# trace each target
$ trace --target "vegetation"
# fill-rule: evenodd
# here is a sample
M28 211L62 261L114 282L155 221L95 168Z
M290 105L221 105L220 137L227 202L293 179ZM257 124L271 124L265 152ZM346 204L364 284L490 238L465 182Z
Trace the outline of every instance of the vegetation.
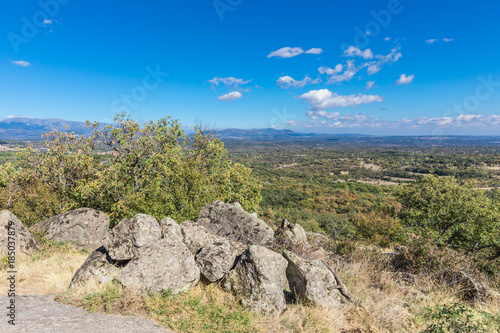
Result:
M233 163L229 158L222 142L199 127L192 138L188 138L177 121L165 118L158 121L141 124L131 119L125 113L116 116L116 126L107 126L101 130L98 123L88 124L94 131L90 137L77 136L71 133L54 131L45 135L45 151L40 152L32 147L22 150L16 165L5 165L0 173L1 197L14 214L29 225L62 212L80 207L90 207L108 213L114 222L137 213L146 213L160 219L168 215L179 220L196 218L201 207L217 199L230 202L239 201L246 210L255 211L260 200L260 185L252 175L249 169L238 163Z

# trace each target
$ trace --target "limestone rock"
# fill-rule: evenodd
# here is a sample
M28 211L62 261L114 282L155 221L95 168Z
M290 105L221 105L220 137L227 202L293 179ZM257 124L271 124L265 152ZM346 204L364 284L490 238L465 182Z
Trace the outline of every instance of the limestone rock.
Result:
M139 249L150 244L154 241L160 239L162 235L162 230L158 222L154 217L144 214L137 214L131 219L125 219L119 222L111 231L111 242L108 250L110 257L114 260L121 261L133 259L138 249Z
M60 214L38 223L32 227L32 231L43 234L45 238L55 242L72 243L78 249L84 249L89 251L93 251L107 243L109 239L109 218L105 213L89 208L81 208L76 210L71 211Z
M183 238L182 239L193 255L195 255L199 252L201 248L220 237L210 232L202 225L196 222L190 221L185 221L180 224L180 226ZM239 242L229 239L226 240L229 242L231 248L237 256L244 252L248 247L248 246Z
M4 210L0 212L0 254L5 254L8 252L13 252L8 247L9 237L15 238L15 255L23 254L27 255L32 253L38 249L38 243L36 239L17 217L8 210ZM8 229L10 225L13 229L14 227L15 235L9 235L9 231L13 231Z
M298 244L306 244L308 245L306 233L302 226L298 224L290 224L287 219L283 219L281 226L276 230L276 237L281 236L285 238L293 245Z
M202 275L210 282L214 282L223 278L230 270L233 266L236 258L236 253L231 247L229 242L223 238L217 238L207 244L196 254L195 258L196 262L200 268Z
M140 248L135 257L121 270L116 279L125 287L132 289L144 294L148 292L159 292L163 290L169 290L174 294L187 291L196 285L200 279L200 270L196 264L194 257L184 243L174 238L167 238L154 241L148 246Z
M259 245L271 248L273 245L274 233L272 229L263 221L243 210L241 206L228 204L218 201L213 202L213 203L202 208L197 221L208 229L207 230L219 236L228 238L247 245Z
M72 279L69 288L72 288L84 284L93 280L98 281L102 283L114 279L119 272L119 268L113 264L113 260L109 256L105 248L101 247L90 254L90 255L81 267L77 270Z
M314 305L333 308L342 305L342 297L338 289L327 289L338 284L333 274L321 260L306 260L285 249L284 256L288 262L288 266L286 270L286 274L291 291L300 299L304 299Z
M182 241L183 239L181 228L179 224L176 221L169 217L163 219L159 222L162 230L162 238L176 237L177 238Z
M226 291L232 292L235 296L240 296L244 305L249 306L252 310L265 315L270 315L277 314L284 310L286 306L285 298L283 289L286 283L286 276L285 272L288 264L286 260L279 254L264 247L253 245L248 248L240 257L235 267L223 281L222 286Z

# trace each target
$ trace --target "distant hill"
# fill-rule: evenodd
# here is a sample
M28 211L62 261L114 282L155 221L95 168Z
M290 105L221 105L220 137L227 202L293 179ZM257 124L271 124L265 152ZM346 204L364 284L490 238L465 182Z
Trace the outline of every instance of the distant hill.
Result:
M289 140L300 139L298 140L307 139L324 139L341 138L350 137L355 138L364 137L368 137L367 135L353 134L342 134L338 135L310 133L299 133L288 129L280 130L269 128L263 129L228 129L220 130L216 132L217 137L224 139L256 140Z
M21 140L40 140L42 133L52 131L53 128L64 132L68 126L70 132L81 135L88 135L91 131L85 128L85 122L69 121L61 119L48 119L24 118L18 117L20 118L8 118L0 121L0 139Z

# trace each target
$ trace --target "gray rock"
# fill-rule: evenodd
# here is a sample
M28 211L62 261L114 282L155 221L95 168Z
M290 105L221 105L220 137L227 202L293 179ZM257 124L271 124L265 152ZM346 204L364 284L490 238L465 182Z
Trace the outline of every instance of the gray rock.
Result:
M73 288L87 283L93 280L101 282L111 280L118 275L120 269L113 264L113 260L109 256L105 248L101 247L90 254L90 255L81 267L76 272L71 280L69 288Z
M338 307L342 304L343 299L338 289L329 289L327 288L338 284L333 274L321 260L306 260L290 252L285 250L284 256L288 262L288 266L286 270L286 274L290 288L297 298L305 300L314 305L333 308Z
M222 282L222 288L240 297L243 304L250 307L254 311L267 315L278 314L286 308L286 304L284 294L284 289L286 282L286 275L285 273L288 263L280 254L261 246L252 245L240 257L235 267Z
M196 285L200 279L200 270L196 264L194 257L184 243L174 238L167 238L154 241L149 246L141 248L137 253L136 257L129 262L120 272L116 278L123 286L144 294L150 292L159 292L163 290L169 290L174 294L187 291Z
M38 223L32 227L32 231L43 234L45 238L55 242L72 243L78 249L84 249L89 251L93 251L107 243L109 239L109 218L105 213L89 208L81 208L76 210L71 211L60 214Z
M217 235L228 238L247 245L260 245L270 248L273 246L274 232L266 223L245 211L239 206L224 203L220 201L215 202L202 208L199 215L197 222L206 227L208 231Z
M131 260L139 249L150 244L152 242L161 238L162 234L162 230L158 222L154 217L144 214L137 214L131 219L125 219L119 222L111 231L111 242L108 251L111 258L117 261Z
M233 266L236 258L236 254L227 240L223 238L217 238L204 246L196 255L195 258L196 262L200 268L202 275L210 282L215 282L223 278L230 270Z
M287 219L283 219L281 226L276 230L276 237L280 236L286 238L292 245L299 244L308 245L306 233L302 226L298 224L290 224Z
M176 237L177 238L182 241L183 239L181 228L179 224L176 221L169 217L166 217L159 222L162 230L162 238Z
M187 246L193 255L196 255L203 247L216 239L220 237L210 232L202 225L196 222L190 221L185 221L180 224L180 226L183 238L182 237L183 241ZM229 242L231 248L237 256L244 252L248 247L248 246L239 242L229 239L226 240Z
M15 215L7 210L0 211L0 254L5 254L8 252L14 252L8 246L10 241L8 237L13 237L15 240L15 254L18 255L23 254L27 255L32 253L37 250L39 246L37 240ZM8 230L10 225L13 229ZM11 232L14 231L14 236ZM10 230L11 234L9 235Z

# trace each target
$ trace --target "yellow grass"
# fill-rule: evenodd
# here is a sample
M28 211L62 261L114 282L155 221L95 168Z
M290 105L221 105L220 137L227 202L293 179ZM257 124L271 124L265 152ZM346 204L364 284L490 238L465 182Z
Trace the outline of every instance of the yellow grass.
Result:
M85 260L88 255L60 248L48 253L18 259L19 276L18 291L23 294L64 294L60 298L72 304L91 306L95 310L148 317L176 332L203 332L207 330L207 323L215 319L210 316L215 316L224 323L217 328L211 328L210 332L227 332L227 325L232 325L235 332L421 332L428 323L419 315L425 308L459 301L452 289L437 285L425 277L417 277L414 283L402 283L397 281L393 274L380 268L369 255L354 262L340 264L338 271L344 282L353 295L362 303L362 307L357 307L351 303L346 303L342 308L328 309L297 304L289 304L282 314L272 317L267 317L254 314L240 306L235 298L219 289L216 285L199 285L188 293L180 296L156 297L143 298L125 291L113 284L102 286L95 282L68 292L67 288L74 273ZM496 293L489 302L473 306L473 312L477 315L481 312L489 313L493 316L500 314L500 297ZM5 270L2 269L0 287L5 290ZM112 301L107 300L111 289ZM105 308L100 303L108 302ZM89 298L89 294L95 295Z

